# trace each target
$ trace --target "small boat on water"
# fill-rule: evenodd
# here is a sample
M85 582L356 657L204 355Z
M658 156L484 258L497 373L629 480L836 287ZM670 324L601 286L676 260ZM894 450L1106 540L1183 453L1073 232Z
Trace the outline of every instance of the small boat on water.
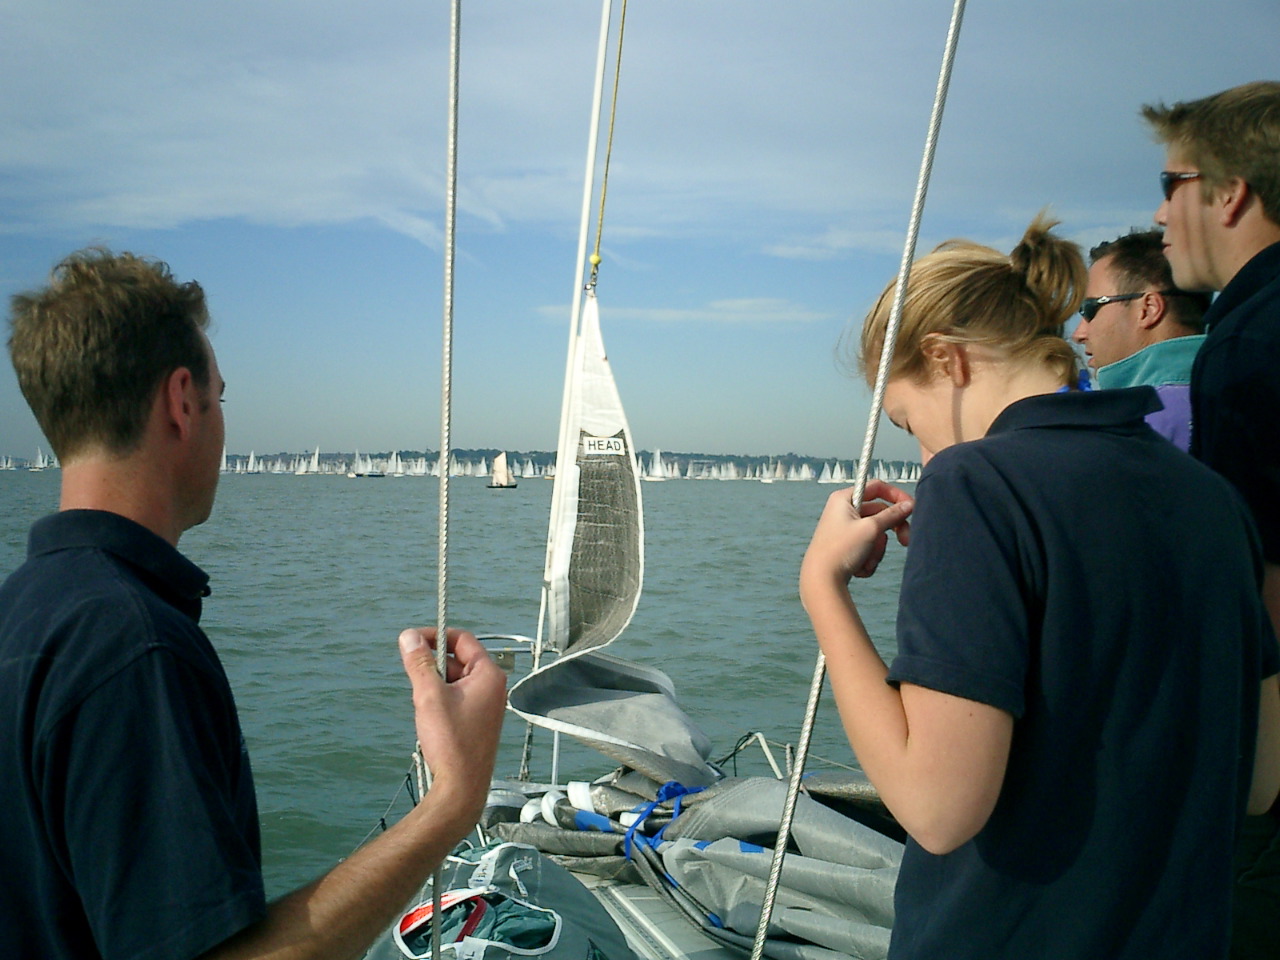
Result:
M346 474L348 478L381 478L386 476L385 471L376 467L371 457L363 457L357 450L354 454L353 460L349 470Z
M664 481L668 478L666 465L662 458L661 450L655 449L652 454L650 464L648 470L643 473L642 478L644 480L653 482Z
M508 459L504 450L494 458L490 482L487 486L491 489L513 489L517 487L517 482L508 464Z

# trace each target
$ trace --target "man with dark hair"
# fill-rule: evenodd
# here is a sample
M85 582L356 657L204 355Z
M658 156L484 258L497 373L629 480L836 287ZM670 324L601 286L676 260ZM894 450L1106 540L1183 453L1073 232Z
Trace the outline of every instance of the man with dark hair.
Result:
M432 630L406 630L400 637L402 660L413 687L416 730L435 781L427 797L395 826L318 880L272 903L265 903L254 784L231 692L217 655L198 623L209 578L176 549L181 533L207 519L213 506L225 433L220 401L224 383L205 330L208 315L199 285L176 283L163 263L97 250L71 256L56 268L48 288L14 298L9 346L21 388L62 463L60 510L32 526L27 562L0 586L0 810L0 955L7 960L91 960L95 958L328 958L360 955L480 815L490 778L504 706L504 677L470 633L450 632L447 678L435 674Z
M1203 314L1210 302L1210 294L1183 292L1174 286L1159 230L1133 231L1112 241L1103 242L1090 251L1091 264L1084 300L1072 339L1084 347L1098 387L1104 389L1146 385L1154 387L1165 407L1145 417L1150 426L1184 450L1188 448L1191 430L1189 386L1192 363L1203 340Z
M1205 316L1208 334L1193 366L1191 388L1193 429L1190 452L1228 478L1246 499L1260 532L1266 564L1263 595L1273 623L1280 632L1280 82L1252 82L1191 102L1143 107L1142 113L1167 151L1161 178L1163 200L1154 217L1164 229L1164 247L1175 283L1184 290L1221 291ZM1275 958L1280 944L1280 807L1247 821L1237 849L1237 879L1232 956L1236 958Z

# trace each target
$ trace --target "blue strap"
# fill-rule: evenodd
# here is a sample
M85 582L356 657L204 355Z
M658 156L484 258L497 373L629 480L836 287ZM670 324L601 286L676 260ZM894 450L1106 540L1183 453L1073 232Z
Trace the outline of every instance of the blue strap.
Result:
M1081 392L1087 392L1093 389L1090 377L1090 370L1086 367L1082 367L1079 371L1077 384L1074 387ZM1066 393L1072 389L1072 385L1064 385L1057 390L1056 393Z
M662 786L657 793L655 800L645 805L624 836L624 852L627 859L631 860L631 847L633 838L648 845L653 846L660 842L665 831L671 823L667 824L651 839L642 834L638 834L638 829L660 804L674 799L672 822L680 815L683 796L701 792L705 787L688 788L676 781L669 781Z

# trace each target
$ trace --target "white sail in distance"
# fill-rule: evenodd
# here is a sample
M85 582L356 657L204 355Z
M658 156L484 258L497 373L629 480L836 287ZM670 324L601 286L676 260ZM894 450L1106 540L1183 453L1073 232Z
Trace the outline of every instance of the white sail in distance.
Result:
M491 481L488 487L493 488L512 488L516 486L515 478L509 466L506 452L500 452L495 457L493 463Z

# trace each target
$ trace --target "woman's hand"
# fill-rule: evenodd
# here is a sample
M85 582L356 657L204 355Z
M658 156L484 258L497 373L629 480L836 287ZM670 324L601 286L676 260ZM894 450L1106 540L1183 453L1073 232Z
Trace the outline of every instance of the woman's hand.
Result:
M904 490L879 480L871 480L867 483L860 511L851 502L852 488L837 491L830 496L819 520L801 567L802 592L806 579L835 580L846 585L852 577L869 578L876 570L886 550L888 531L893 530L899 542L905 546L909 543L910 527L907 519L914 506L914 499Z

